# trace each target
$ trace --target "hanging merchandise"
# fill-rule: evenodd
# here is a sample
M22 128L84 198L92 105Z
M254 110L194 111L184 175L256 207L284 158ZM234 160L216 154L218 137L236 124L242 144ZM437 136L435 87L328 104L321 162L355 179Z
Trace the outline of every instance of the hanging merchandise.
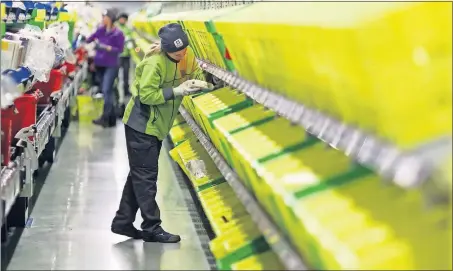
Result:
M29 20L32 19L33 11L34 9L34 5L33 1L23 1L23 3L25 7L25 12L26 10L25 14L26 16L25 20Z
M19 1L13 1L12 6L12 12L15 12L14 16L16 18L16 22L19 23L23 23L26 19L26 10L27 10L24 4L25 3L23 3Z
M72 52L71 44L68 38L69 26L67 22L58 22L50 24L43 34L44 36L55 40L55 45L60 49L56 49L57 60L56 62L63 60L67 61L71 63L75 63L76 61L74 54Z
M22 94L20 90L17 88L17 84L13 78L9 76L1 76L0 78L1 80L1 108L5 108L13 104L14 100ZM2 75L3 75L4 71L2 69Z
M49 80L49 75L51 68L52 68L56 58L55 47L52 40L44 37L43 36L42 32L38 27L30 25L26 25L26 26L18 32L23 37L28 37L28 46L24 61L22 66L29 68L37 81L41 81L46 82ZM41 37L43 38L36 38Z

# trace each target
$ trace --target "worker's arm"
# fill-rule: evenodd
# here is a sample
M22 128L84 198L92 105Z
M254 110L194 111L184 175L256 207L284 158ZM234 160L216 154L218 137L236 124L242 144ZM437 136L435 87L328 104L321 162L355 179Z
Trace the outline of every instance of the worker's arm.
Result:
M89 43L93 42L94 40L98 38L99 33L100 29L98 28L93 34L86 39L86 42Z
M119 53L123 52L125 42L125 38L123 33L121 32L120 31L116 38L114 43L109 46L108 51L111 52L115 53Z
M144 104L151 105L157 105L162 104L169 100L173 99L174 96L172 88L160 88L160 83L162 74L162 70L159 64L155 62L148 62L144 64L141 77L139 81L139 88L138 93L140 101Z

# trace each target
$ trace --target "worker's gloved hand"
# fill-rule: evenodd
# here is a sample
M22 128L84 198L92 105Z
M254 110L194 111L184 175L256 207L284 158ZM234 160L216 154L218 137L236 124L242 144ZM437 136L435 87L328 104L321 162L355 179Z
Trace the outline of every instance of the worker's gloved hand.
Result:
M193 80L190 80L186 81L177 87L176 86L173 90L174 96L184 96L194 94L202 90L212 90L214 86L211 84L204 81L192 79Z
M96 42L95 49L98 50L104 50L109 51L111 50L111 46L106 45L98 42Z

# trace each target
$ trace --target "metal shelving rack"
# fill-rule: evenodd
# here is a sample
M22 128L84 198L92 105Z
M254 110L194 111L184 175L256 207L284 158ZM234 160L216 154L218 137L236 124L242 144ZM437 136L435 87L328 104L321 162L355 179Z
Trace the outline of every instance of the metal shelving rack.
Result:
M309 269L305 265L302 259L286 236L284 236L253 196L245 187L235 172L229 166L222 156L213 145L208 137L203 132L187 111L181 106L179 110L181 114L196 136L201 144L206 150L224 177L248 212L273 250L279 257L286 270L305 270Z
M362 165L372 170L387 180L391 180L396 184L404 188L409 188L418 186L429 180L438 166L451 152L452 138L448 136L434 140L418 148L408 151L403 151L389 143L366 132L341 122L316 110L310 108L270 90L261 87L233 73L199 59L198 61L202 69L216 77L232 87L245 94L256 102L274 111L279 115L304 128L307 132L337 149L342 151L347 155Z
M58 94L54 96L54 106L49 106L40 114L39 119L35 126L22 129L16 136L19 140L18 147L24 147L24 152L7 166L3 167L0 173L0 184L1 198L4 205L2 215L2 221L8 214L10 209L18 197L31 197L33 194L34 181L33 172L38 169L38 159L43 153L49 141L52 137L57 138L61 137L61 129L62 123L65 118L65 112L71 101L76 95L78 89L86 74L84 70L88 66L84 65L78 72L73 81L68 83ZM35 142L30 142L27 136L35 136Z

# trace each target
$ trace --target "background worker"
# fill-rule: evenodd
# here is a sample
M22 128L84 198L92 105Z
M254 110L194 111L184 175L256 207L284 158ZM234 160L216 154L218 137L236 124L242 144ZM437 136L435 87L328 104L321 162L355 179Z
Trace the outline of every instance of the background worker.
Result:
M125 104L129 100L127 100L130 96L129 83L129 77L130 67L131 63L130 50L135 47L134 45L134 41L132 37L132 32L127 26L128 14L122 12L118 17L117 26L123 33L125 37L125 45L123 51L120 56L120 77L122 84L123 92L119 91L119 95L118 99L120 108L121 115L123 113L125 108Z
M98 119L94 120L93 123L105 127L113 126L116 124L115 99L115 95L113 87L118 74L119 64L119 55L123 52L125 38L122 32L114 24L117 17L117 13L116 9L107 9L103 14L101 26L86 40L89 43L94 41L96 45L95 50L94 62L96 73L101 90L104 97L104 107L102 116Z
M178 111L183 96L213 87L204 81L204 75L197 63L193 51L188 47L189 43L188 37L179 24L168 24L159 30L160 43L154 44L151 50L138 65L135 71L135 78L132 87L132 97L127 106L123 117L130 170L123 192L118 211L112 223L112 232L149 242L175 243L180 241L180 236L169 233L162 229L159 208L156 200L159 156L163 139L167 136ZM143 231L138 231L133 225L138 209L140 209L143 220L141 227Z

